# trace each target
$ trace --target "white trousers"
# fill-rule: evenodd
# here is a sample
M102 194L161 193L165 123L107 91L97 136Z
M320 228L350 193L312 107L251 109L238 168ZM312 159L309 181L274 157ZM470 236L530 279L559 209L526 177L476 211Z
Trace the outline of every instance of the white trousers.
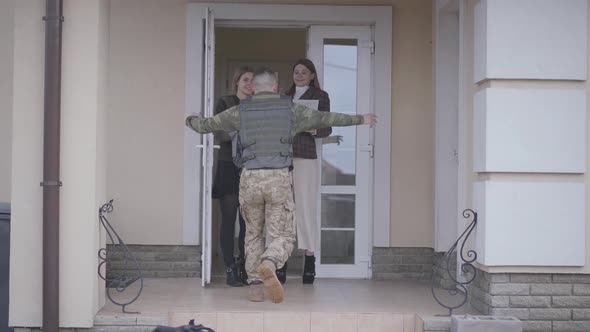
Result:
M307 250L313 252L317 252L319 245L319 230L320 228L317 210L318 206L317 202L320 182L320 173L319 164L317 159L309 159L293 158L293 176L295 207L295 214L297 226L297 236L298 248Z

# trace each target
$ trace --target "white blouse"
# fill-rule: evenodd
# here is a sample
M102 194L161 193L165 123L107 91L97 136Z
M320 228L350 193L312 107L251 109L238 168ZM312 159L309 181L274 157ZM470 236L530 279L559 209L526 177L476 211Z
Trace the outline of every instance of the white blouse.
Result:
M297 100L308 90L309 86L304 86L302 87L296 86L295 95L294 93L293 100Z

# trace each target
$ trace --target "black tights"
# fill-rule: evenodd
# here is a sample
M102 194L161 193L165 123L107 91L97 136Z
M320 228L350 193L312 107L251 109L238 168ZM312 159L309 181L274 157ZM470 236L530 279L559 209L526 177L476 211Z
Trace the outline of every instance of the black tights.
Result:
M220 200L221 215L220 240L222 252L226 266L234 265L234 247L235 225L236 213L238 212L239 204L238 195L224 195ZM241 258L245 258L245 251L244 247L245 237L245 227L246 229L245 221L239 213L239 224L240 226L238 239L239 253Z

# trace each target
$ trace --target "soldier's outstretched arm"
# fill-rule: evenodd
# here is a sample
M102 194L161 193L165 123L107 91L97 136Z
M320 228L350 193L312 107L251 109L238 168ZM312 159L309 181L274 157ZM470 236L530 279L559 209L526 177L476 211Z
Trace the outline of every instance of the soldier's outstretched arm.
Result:
M295 104L293 109L294 115L293 127L296 133L325 127L348 126L366 124L372 127L376 124L376 117L374 114L356 115L351 115L333 112L322 112L297 104Z
M239 122L239 107L235 106L212 117L205 118L195 115L188 116L185 121L185 125L197 132L203 134L210 133L216 131L223 131L230 132L238 130L240 125Z

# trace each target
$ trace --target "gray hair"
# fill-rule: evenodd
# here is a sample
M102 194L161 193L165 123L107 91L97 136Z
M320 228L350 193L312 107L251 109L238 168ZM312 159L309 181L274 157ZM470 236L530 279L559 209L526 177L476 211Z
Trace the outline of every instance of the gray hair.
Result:
M254 74L253 81L255 91L272 91L274 85L276 85L278 81L275 72L271 69L267 67L259 68Z

